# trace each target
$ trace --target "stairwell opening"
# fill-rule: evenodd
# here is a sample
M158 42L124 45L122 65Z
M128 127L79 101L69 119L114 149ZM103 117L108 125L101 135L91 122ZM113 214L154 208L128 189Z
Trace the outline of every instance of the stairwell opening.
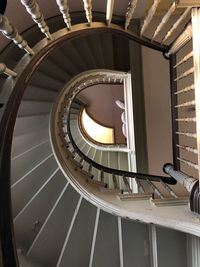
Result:
M85 116L89 116L97 123L108 129L109 139L105 143L99 135L99 143L116 144L121 144L126 145L126 140L125 110L121 109L117 106L116 101L120 101L124 102L124 88L123 84L96 84L98 85L91 86L81 91L77 96L80 99L85 103L85 109L82 111L80 119L80 126L82 126L83 131L91 137L92 133L94 139L98 142L98 140L94 138L97 133L96 129L88 125L88 130L84 120Z

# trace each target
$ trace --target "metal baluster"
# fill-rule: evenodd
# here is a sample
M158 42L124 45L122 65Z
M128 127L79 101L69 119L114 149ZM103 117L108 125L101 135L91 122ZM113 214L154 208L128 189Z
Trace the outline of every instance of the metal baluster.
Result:
M21 2L25 7L27 11L31 16L34 22L36 22L42 33L44 33L49 40L52 40L52 37L49 31L49 28L44 20L43 14L40 11L40 9L38 3L34 0L21 0Z
M178 27L187 16L191 10L191 7L190 7L188 8L184 11L184 12L172 27L165 36L161 42L162 45L173 33Z
M126 17L125 22L125 30L127 29L133 16L133 14L135 10L138 0L131 0L128 4L128 5L125 17Z
M8 68L7 67L4 63L0 63L0 74L6 74L8 76L16 77L17 75L17 73Z
M161 31L164 26L168 21L169 20L171 15L172 15L176 8L176 2L173 2L173 3L165 15L156 29L154 34L152 38L153 41L159 33L160 31L161 33Z
M182 64L187 61L191 58L193 57L193 51L192 51L185 56L179 61L178 60L177 64L173 67L176 68Z
M69 8L68 1L66 0L56 0L57 6L58 4L59 9L63 16L64 21L66 24L68 29L71 30L71 18L69 12Z
M140 35L142 36L144 33L144 32L150 23L155 13L158 6L161 1L162 0L154 0L154 2L151 8L150 8L146 18L145 19L143 25L141 29Z
M84 6L85 11L87 20L89 25L90 26L92 22L92 0L83 0Z
M34 55L34 51L29 47L27 43L17 31L17 29L11 24L6 16L0 14L0 31L9 39L13 40L14 43L20 47L20 48L25 50L28 54L33 55Z

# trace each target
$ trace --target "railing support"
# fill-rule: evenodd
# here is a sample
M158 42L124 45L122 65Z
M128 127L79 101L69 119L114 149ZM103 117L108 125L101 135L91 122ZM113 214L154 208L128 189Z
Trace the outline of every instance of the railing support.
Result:
M61 13L62 13L64 21L66 24L68 29L71 30L71 19L69 13L69 8L67 0L56 0L58 6Z
M8 76L16 77L17 75L17 73L8 68L7 67L4 63L0 63L0 74L4 74L3 73L7 75Z
M153 41L159 33L160 33L162 29L166 24L175 10L176 8L176 2L173 2L173 3L163 18L160 23L157 27L152 38Z
M92 0L83 0L84 6L85 11L87 20L88 21L88 25L91 26L92 20Z
M160 0L154 0L154 2L152 6L149 10L147 15L145 19L141 29L140 36L144 36L143 35L146 29L149 25L152 20L155 13L159 4L162 1Z
M110 24L112 19L113 11L114 4L114 0L107 0L107 4L106 15L106 20L108 27Z
M6 16L0 14L0 31L9 39L13 40L14 43L20 47L20 48L25 50L28 54L33 55L34 55L34 51L29 47L27 43L17 31L17 30L9 21Z
M189 6L179 18L169 31L167 33L163 39L162 38L161 44L163 44L174 32L181 24L182 22L188 15L191 10L191 9Z
M130 1L127 8L126 15L125 26L125 30L127 29L133 16L133 14L135 10L138 0L130 0Z
M49 28L44 20L44 18L40 10L39 6L35 0L21 0L21 2L25 7L27 11L31 16L34 21L35 22L37 23L39 28L40 28L41 32L45 34L47 38L47 39L52 40L52 37L49 31Z

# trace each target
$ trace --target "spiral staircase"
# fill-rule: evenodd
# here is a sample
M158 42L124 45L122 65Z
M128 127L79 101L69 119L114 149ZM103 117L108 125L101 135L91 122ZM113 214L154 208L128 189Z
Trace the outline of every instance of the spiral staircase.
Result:
M0 96L1 104L0 113L1 125L0 129L1 143L1 206L0 210L1 226L0 265L4 267L24 266L45 267L65 266L80 267L115 267L119 266L158 267L194 267L199 266L200 230L199 215L191 212L187 204L189 195L181 184L173 185L175 179L167 176L143 174L138 163L138 172L131 172L128 163L128 153L99 146L90 143L80 130L79 117L83 103L76 97L79 91L93 84L122 82L119 73L126 73L132 69L130 42L136 41L141 44L164 53L178 73L171 71L171 86L173 90L189 92L189 96L178 99L177 94L172 98L173 132L173 163L177 170L198 179L198 152L191 156L191 147L198 146L195 142L197 136L185 137L194 127L189 120L183 128L181 120L188 115L186 108L192 108L191 113L198 109L197 97L195 104L191 100L194 96L190 84L195 82L195 74L193 80L194 67L190 51L195 49L184 27L188 21L186 17L191 10L184 6L180 17L185 16L180 21L183 25L173 42L164 45L159 39L155 41L156 35L151 39L152 29L142 37L160 1L154 1L153 6L148 6L149 11L142 27L142 33L138 34L140 18L130 21L135 11L144 13L144 5L138 6L140 1L131 1L127 10L124 29L124 18L120 16L112 16L113 1L108 1L106 25L104 15L93 11L93 20L98 22L92 22L91 1L83 1L86 15L82 12L71 14L72 22L71 27L69 16L65 16L66 29L61 15L48 20L52 35L43 24L47 38L44 39L35 26L22 34L32 48L24 47L30 53L34 52L34 56L28 55L11 43L1 52L1 59L9 68L5 69L0 81L1 87ZM139 192L134 193L130 181L135 177ZM29 8L29 13L38 13L33 4L24 1ZM168 15L163 24L172 13L173 1L171 7L163 5ZM61 8L63 1L58 1L62 16L68 12L67 8ZM104 12L104 8L94 3L93 9ZM124 11L118 10L115 2L114 11L119 14ZM177 54L178 61L174 62L174 54ZM12 219L10 214L12 200ZM180 40L183 31L185 37ZM77 7L72 5L75 12ZM177 20L177 13L173 19ZM197 117L195 121L198 129ZM186 104L182 107L183 100Z

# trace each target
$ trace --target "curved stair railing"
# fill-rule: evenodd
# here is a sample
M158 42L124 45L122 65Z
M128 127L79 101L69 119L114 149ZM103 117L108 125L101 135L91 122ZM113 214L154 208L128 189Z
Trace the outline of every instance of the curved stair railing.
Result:
M57 48L68 39L72 39L83 34L91 34L97 30L104 32L114 32L148 47L158 50L169 56L177 52L191 37L191 25L189 25L170 47L163 44L172 34L188 15L191 9L184 6L185 10L169 32L167 34L165 39L160 42L153 41L171 15L176 9L172 6L159 25L151 41L151 38L142 37L153 17L157 8L159 1L155 1L145 20L141 30L140 36L135 35L130 31L124 31L122 27L111 24L107 27L102 23L91 22L92 18L91 13L91 6L87 6L87 1L84 0L86 13L90 27L86 25L74 25L72 31L67 33L65 28L49 36L48 29L47 34L50 39L52 35L53 41L47 42L45 38L33 48L30 48L9 22L1 17L1 29L8 38L12 38L15 43L28 51L31 55L36 54L31 58L25 57L20 63L23 67L18 71L13 72L7 69L6 73L12 76L18 73L17 79L7 81L3 89L8 91L6 100L3 104L4 109L1 115L0 134L0 153L1 157L0 166L0 237L0 262L2 266L19 266L15 246L15 241L13 233L13 227L11 213L10 182L10 164L12 137L17 113L23 94L30 79L33 74L37 69L39 65L53 50ZM131 18L134 12L137 1L131 0L126 15L125 29L129 26ZM68 9L60 9L65 18L68 18L68 25L70 21L68 15ZM26 7L33 17L37 10L35 5L32 10ZM169 181L169 178L164 178L164 181ZM180 4L173 4L176 8ZM143 177L135 173L134 176ZM173 229L173 223L169 224ZM112 14L109 14L109 21ZM117 212L115 207L112 209ZM70 139L70 130L68 133ZM75 169L73 175L76 175ZM127 216L125 213L121 216ZM70 142L73 143L72 137ZM43 21L43 25L41 28L45 26ZM107 204L104 201L104 206ZM181 229L184 230L182 225Z
M131 32L125 32L120 26L112 25L108 28L104 23L93 23L91 28L84 24L74 25L73 27L73 31L68 32L64 29L52 34L53 38L53 41L47 42L45 39L39 42L36 46L31 49L34 51L34 57L28 57L27 55L19 62L17 67L18 71L15 72L19 73L15 79L7 79L3 86L1 93L4 95L3 104L3 109L1 109L0 140L1 140L0 147L1 158L0 167L0 195L1 199L0 204L1 219L0 224L1 246L1 252L2 264L5 266L19 266L15 245L15 242L13 232L13 226L11 212L10 181L10 165L11 151L12 137L16 118L22 97L31 78L41 62L44 61L51 52L59 47L67 40L71 40L79 36L84 32L84 35L91 34L96 31L107 32L120 33L124 36L139 42L140 43L159 50L159 51L166 52L168 47L164 46L160 46L159 44L150 42L144 38L141 38Z
M84 154L78 147L75 142L71 133L70 126L70 118L73 100L80 91L89 86L92 85L106 82L107 81L103 79L106 78L112 81L112 80L116 79L115 75L112 76L114 77L110 77L110 74L106 75L106 71L102 76L98 74L96 76L94 75L89 76L80 81L79 81L71 88L70 89L71 94L65 95L65 99L70 99L68 103L68 100L66 103L62 103L62 107L59 111L59 115L61 119L64 114L62 113L65 113L65 118L67 126L67 132L60 132L60 134L63 138L63 134L66 134L68 137L70 142L74 148L75 152L79 154L79 156L89 163L91 165L96 168L104 171L105 172L110 173L114 175L119 175L133 178L144 179L148 179L148 178L153 181L163 180L165 183L172 184L176 184L176 181L173 179L168 178L170 177L165 177L153 175L143 174L130 172L126 172L109 168L107 168L93 161ZM61 124L61 128L62 130L65 126ZM60 125L60 122L58 122L58 125ZM97 71L100 72L101 74L101 71ZM66 111L67 108L67 113Z
M72 82L67 85L58 98L52 112L51 123L51 135L53 148L58 160L58 162L65 173L68 164L73 164L77 172L79 171L85 174L87 178L86 179L88 183L106 187L108 187L104 179L105 174L111 174L110 179L113 181L109 184L112 184L111 191L117 194L121 192L116 177L118 175L118 179L122 179L125 185L126 191L130 195L122 196L120 198L134 199L141 198L149 198L153 195L142 195L146 193L141 181L142 180L146 181L149 185L151 189L151 193L153 193L159 198L151 201L157 205L164 205L165 201L168 205L172 201L173 205L179 203L188 202L188 198L179 198L177 194L168 184L175 184L176 182L173 178L137 173L123 171L103 166L89 158L82 152L75 142L70 127L70 112L72 108L73 101L78 93L85 88L91 85L101 83L107 79L112 80L116 80L116 76L101 70L102 71L90 71L77 76ZM137 194L132 194L127 178L131 178L129 177L137 179L141 192ZM100 181L97 181L92 173L91 169L97 169L101 172ZM83 162L87 162L88 168L87 170L83 170ZM159 182L163 188L161 189L152 182ZM172 196L172 199L166 196L166 192ZM69 175L68 171L66 175ZM161 198L161 201L157 200Z
M137 200L146 200L143 209L153 209L148 204L153 203L156 207L160 207L158 213L163 209L160 208L174 205L179 205L179 212L184 210L184 206L189 202L188 197L181 198L173 187L173 185L168 185L167 182L171 183L176 182L171 178L159 177L143 174L126 172L102 166L89 158L79 149L75 142L70 129L70 112L75 98L79 91L92 84L98 83L106 77L96 74L95 72L90 71L83 75L79 75L69 82L60 94L55 103L51 117L51 139L52 145L57 161L63 172L63 174L67 176L70 182L78 192L95 205L117 215L134 218L132 211L137 212ZM164 171L172 176L188 189L196 186L198 180L192 179L186 183L181 180L186 178L183 175L181 179L177 179L173 172L167 172L164 167ZM136 178L140 189L139 193L133 194L127 181L128 176ZM96 178L92 170L98 170L101 174L99 179ZM132 200L131 205L132 203L131 213L128 209L129 205L127 202L121 200ZM148 184L152 191L147 191L141 178ZM104 174L108 174L111 182L106 182L104 178ZM118 179L123 181L123 191L118 182ZM82 168L86 161L88 168ZM173 209L171 209L171 220L173 217ZM165 224L161 224L169 227L169 223ZM139 213L136 218L140 218ZM110 76L109 79L113 80ZM181 178L181 173L179 175ZM105 202L107 203L105 207Z

